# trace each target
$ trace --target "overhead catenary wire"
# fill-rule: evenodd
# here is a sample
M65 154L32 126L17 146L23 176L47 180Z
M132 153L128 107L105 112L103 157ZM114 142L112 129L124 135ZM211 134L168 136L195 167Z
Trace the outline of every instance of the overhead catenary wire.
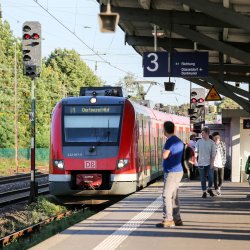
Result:
M45 11L54 19L61 25L69 32L74 36L83 44L91 51L97 56L104 62L105 62L112 67L118 70L127 74L129 74L130 73L112 64L104 58L101 56L85 42L73 31L69 28L61 21L48 10L41 4L37 1L39 0L32 0ZM137 75L136 77L138 77Z
M131 74L131 72L128 72L128 71L114 65L109 61L105 58L99 55L99 53L92 48L78 35L60 20L47 8L51 7L52 6L48 4L48 0L46 6L43 6L38 0L34 0L32 1L36 4L48 14L65 29L69 32L81 43L98 57L101 60L94 60L92 61L97 61L99 63L105 63L109 65L111 67L125 73L126 74ZM106 53L106 55L117 55L122 56L122 53L115 53L113 54L109 52L110 53ZM138 74L132 74L138 79L144 79L146 78L136 75ZM111 45L113 42L113 40L112 40L109 46L109 51L111 46ZM162 88L165 88L160 84L158 85ZM91 61L90 59L83 59L86 60ZM178 95L177 93L173 93L174 95ZM124 56L128 56L126 55L124 54ZM133 56L137 56L135 55L133 54Z

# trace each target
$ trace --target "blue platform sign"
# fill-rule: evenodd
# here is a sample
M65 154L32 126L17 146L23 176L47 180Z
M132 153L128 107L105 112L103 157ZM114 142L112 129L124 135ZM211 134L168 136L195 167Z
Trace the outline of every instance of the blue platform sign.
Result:
M143 55L143 76L146 77L166 77L169 75L168 72L168 52L145 52Z
M172 52L171 55L171 76L174 77L192 78L199 77L207 77L208 75L208 52Z

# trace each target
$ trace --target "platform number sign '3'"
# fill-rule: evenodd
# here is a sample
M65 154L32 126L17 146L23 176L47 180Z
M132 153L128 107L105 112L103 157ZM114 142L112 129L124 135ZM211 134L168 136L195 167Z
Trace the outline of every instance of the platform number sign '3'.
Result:
M145 52L143 55L143 76L146 77L167 77L168 75L168 53L166 52Z

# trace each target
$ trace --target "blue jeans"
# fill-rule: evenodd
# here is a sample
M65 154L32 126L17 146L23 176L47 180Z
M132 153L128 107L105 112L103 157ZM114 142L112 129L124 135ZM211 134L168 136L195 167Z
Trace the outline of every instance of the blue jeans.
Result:
M201 183L201 187L204 193L206 190L206 181L208 176L208 189L211 189L213 184L213 169L210 169L210 165L206 166L200 166L198 167L200 176Z

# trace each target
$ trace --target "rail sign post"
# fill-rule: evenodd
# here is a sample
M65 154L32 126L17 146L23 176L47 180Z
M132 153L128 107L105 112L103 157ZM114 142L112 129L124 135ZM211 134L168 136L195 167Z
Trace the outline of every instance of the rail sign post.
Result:
M146 77L168 77L168 52L147 52L143 54L143 76Z
M174 77L192 78L199 77L208 77L208 52L172 52L171 55L171 76Z

